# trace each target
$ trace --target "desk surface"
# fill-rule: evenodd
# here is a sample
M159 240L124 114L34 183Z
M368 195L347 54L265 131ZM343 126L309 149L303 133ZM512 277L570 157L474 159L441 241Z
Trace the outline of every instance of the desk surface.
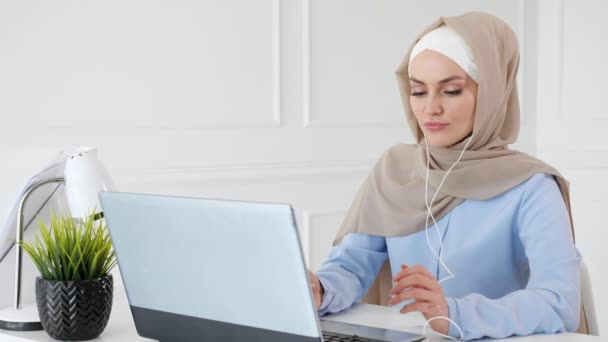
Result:
M324 316L323 319L341 322L355 323L404 331L421 333L425 321L421 313L400 314L396 308L364 304L357 304L350 309L338 314ZM154 341L139 336L136 331L128 304L125 300L114 301L111 317L107 327L100 337L94 341L109 342L135 342ZM536 335L505 339L509 341L526 342L540 342L549 341L558 342L562 341L567 342L608 341L608 339L597 337L568 333L551 335ZM28 341L43 342L56 342L43 331L33 332L15 332L0 330L0 342L24 342ZM431 330L427 327L428 341L448 341L449 340L433 334Z

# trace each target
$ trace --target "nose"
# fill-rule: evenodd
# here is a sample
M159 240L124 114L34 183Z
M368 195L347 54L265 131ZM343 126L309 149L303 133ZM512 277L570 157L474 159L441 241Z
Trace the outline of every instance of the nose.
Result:
M427 100L425 104L424 110L424 114L427 115L434 115L441 114L442 112L442 106L440 102L440 99L435 95L430 95L432 96L427 96Z

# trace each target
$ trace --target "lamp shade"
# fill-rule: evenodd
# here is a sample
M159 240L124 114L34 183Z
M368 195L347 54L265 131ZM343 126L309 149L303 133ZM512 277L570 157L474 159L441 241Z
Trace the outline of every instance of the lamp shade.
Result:
M115 186L109 174L97 157L97 148L88 148L77 151L67 159L64 172L66 195L68 204L72 217L84 219L89 215L101 212L101 206L98 197L99 191L115 191Z

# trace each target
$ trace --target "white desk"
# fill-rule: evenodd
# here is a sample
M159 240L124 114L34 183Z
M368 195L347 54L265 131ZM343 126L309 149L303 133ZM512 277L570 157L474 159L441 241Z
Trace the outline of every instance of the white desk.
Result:
M425 320L422 315L418 313L400 314L397 308L393 308L364 304L359 304L344 312L323 317L327 319L342 322L363 324L373 326L420 333ZM119 300L114 302L109 324L99 338L93 341L110 342L131 342L154 341L137 335L132 317L126 300ZM576 334L565 333L553 335L536 335L512 338L506 340L521 342L567 342L608 341L608 339ZM33 332L13 332L0 330L0 342L24 342L28 341L45 342L56 342L43 331ZM432 335L427 339L431 341L451 341L432 334L431 329L427 327L427 334Z

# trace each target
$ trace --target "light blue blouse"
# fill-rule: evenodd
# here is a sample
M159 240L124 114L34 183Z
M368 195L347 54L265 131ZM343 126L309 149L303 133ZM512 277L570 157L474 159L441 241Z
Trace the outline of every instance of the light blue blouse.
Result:
M580 295L579 272L581 257L573 242L567 210L555 179L551 175L537 174L521 184L500 195L485 201L466 200L437 222L443 244L442 259L456 277L441 283L449 308L449 318L459 325L466 340L484 337L502 338L512 335L526 335L536 333L551 333L576 330L579 323ZM342 311L358 301L372 284L383 263L389 258L393 277L399 272L401 264L422 265L440 280L450 276L429 249L425 230L405 237L384 237L360 234L347 234L340 245L333 247L328 258L316 273L326 291L319 311L320 315ZM436 230L432 224L428 231L431 245L439 252L439 238ZM450 324L449 336L461 338L455 326ZM401 307L409 302L396 305Z

